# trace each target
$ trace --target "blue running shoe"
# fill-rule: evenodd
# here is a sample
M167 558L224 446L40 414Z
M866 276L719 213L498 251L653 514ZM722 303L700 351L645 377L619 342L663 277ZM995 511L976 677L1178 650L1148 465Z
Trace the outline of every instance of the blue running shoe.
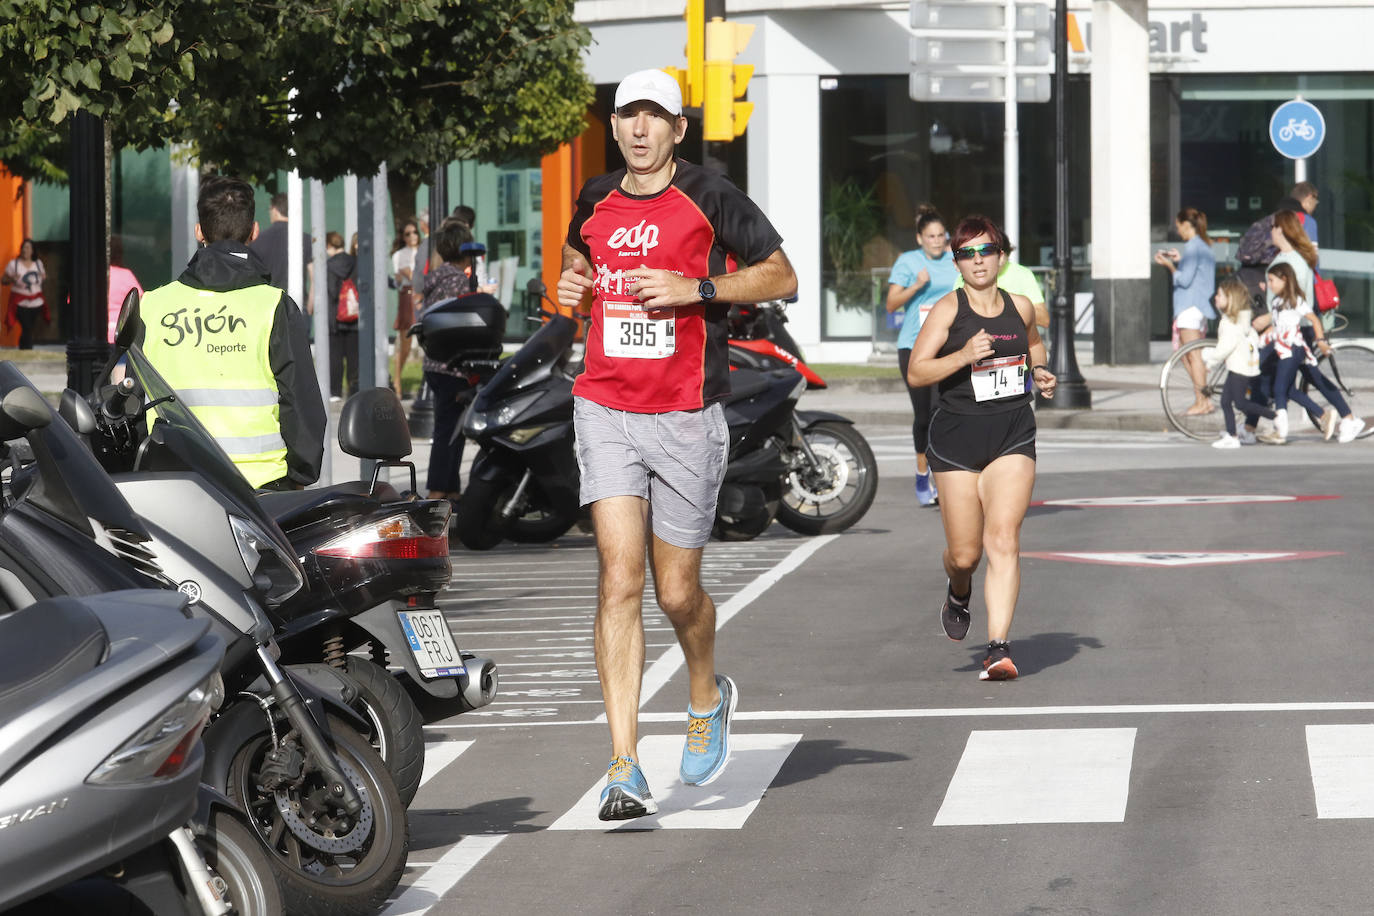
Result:
M688 708L688 732L682 755L680 775L683 782L690 785L706 785L713 781L723 769L729 755L729 732L730 720L737 705L738 696L734 682L729 677L717 674L715 679L722 699L715 709L703 716Z
M658 807L650 792L639 765L630 756L622 755L612 760L609 767L606 786L601 794L598 818L604 821L632 819L657 813Z
M917 472L915 479L915 490L919 505L926 506L937 504L938 496L932 473L928 471L924 474Z

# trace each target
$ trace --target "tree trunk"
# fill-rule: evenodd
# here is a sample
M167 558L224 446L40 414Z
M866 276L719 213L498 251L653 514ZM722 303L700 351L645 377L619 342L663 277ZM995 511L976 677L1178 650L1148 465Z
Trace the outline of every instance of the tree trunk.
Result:
M420 181L412 176L388 169L387 174L387 184L395 225L395 236L399 238L401 227L409 220L415 219L416 213L415 203Z

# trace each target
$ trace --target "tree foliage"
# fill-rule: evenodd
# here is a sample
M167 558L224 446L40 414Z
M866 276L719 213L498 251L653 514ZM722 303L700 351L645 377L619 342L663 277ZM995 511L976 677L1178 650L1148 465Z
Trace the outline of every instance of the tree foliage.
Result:
M167 103L195 74L196 60L210 52L196 24L206 16L208 3L175 1L98 3L87 0L0 0L0 157L12 173L29 178L65 181L67 120L79 108L114 123L117 136L142 146L163 144L173 135L167 121ZM125 126L138 126L132 133L119 130Z
M496 162L539 155L580 133L593 92L580 61L590 33L572 20L572 0L477 0L155 0L102 4L84 0L0 0L0 117L17 120L7 129L0 119L0 155L18 174L58 177L65 118L79 106L112 121L115 144L145 148L172 142L190 143L203 165L261 180L284 168L326 181L347 174L372 174L384 160L392 171L418 178L437 164L462 158Z

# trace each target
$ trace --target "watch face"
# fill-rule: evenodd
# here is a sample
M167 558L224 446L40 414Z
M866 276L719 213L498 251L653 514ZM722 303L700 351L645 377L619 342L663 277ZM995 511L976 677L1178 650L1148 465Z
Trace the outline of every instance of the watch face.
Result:
M708 279L702 279L699 284L699 297L704 300L709 300L714 298L716 294L716 290L713 282Z

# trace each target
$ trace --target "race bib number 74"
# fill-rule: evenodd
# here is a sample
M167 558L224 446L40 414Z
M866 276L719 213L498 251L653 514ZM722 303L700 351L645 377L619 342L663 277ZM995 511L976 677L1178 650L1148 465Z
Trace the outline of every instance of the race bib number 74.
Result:
M1006 357L991 357L974 363L971 368L971 380L975 398L979 402L1004 398L1026 393L1026 368L1024 355Z
M675 320L673 316L663 319L650 318L646 310L636 302L622 302L604 301L603 306L603 349L606 356L619 358L662 359L671 356L675 351Z

